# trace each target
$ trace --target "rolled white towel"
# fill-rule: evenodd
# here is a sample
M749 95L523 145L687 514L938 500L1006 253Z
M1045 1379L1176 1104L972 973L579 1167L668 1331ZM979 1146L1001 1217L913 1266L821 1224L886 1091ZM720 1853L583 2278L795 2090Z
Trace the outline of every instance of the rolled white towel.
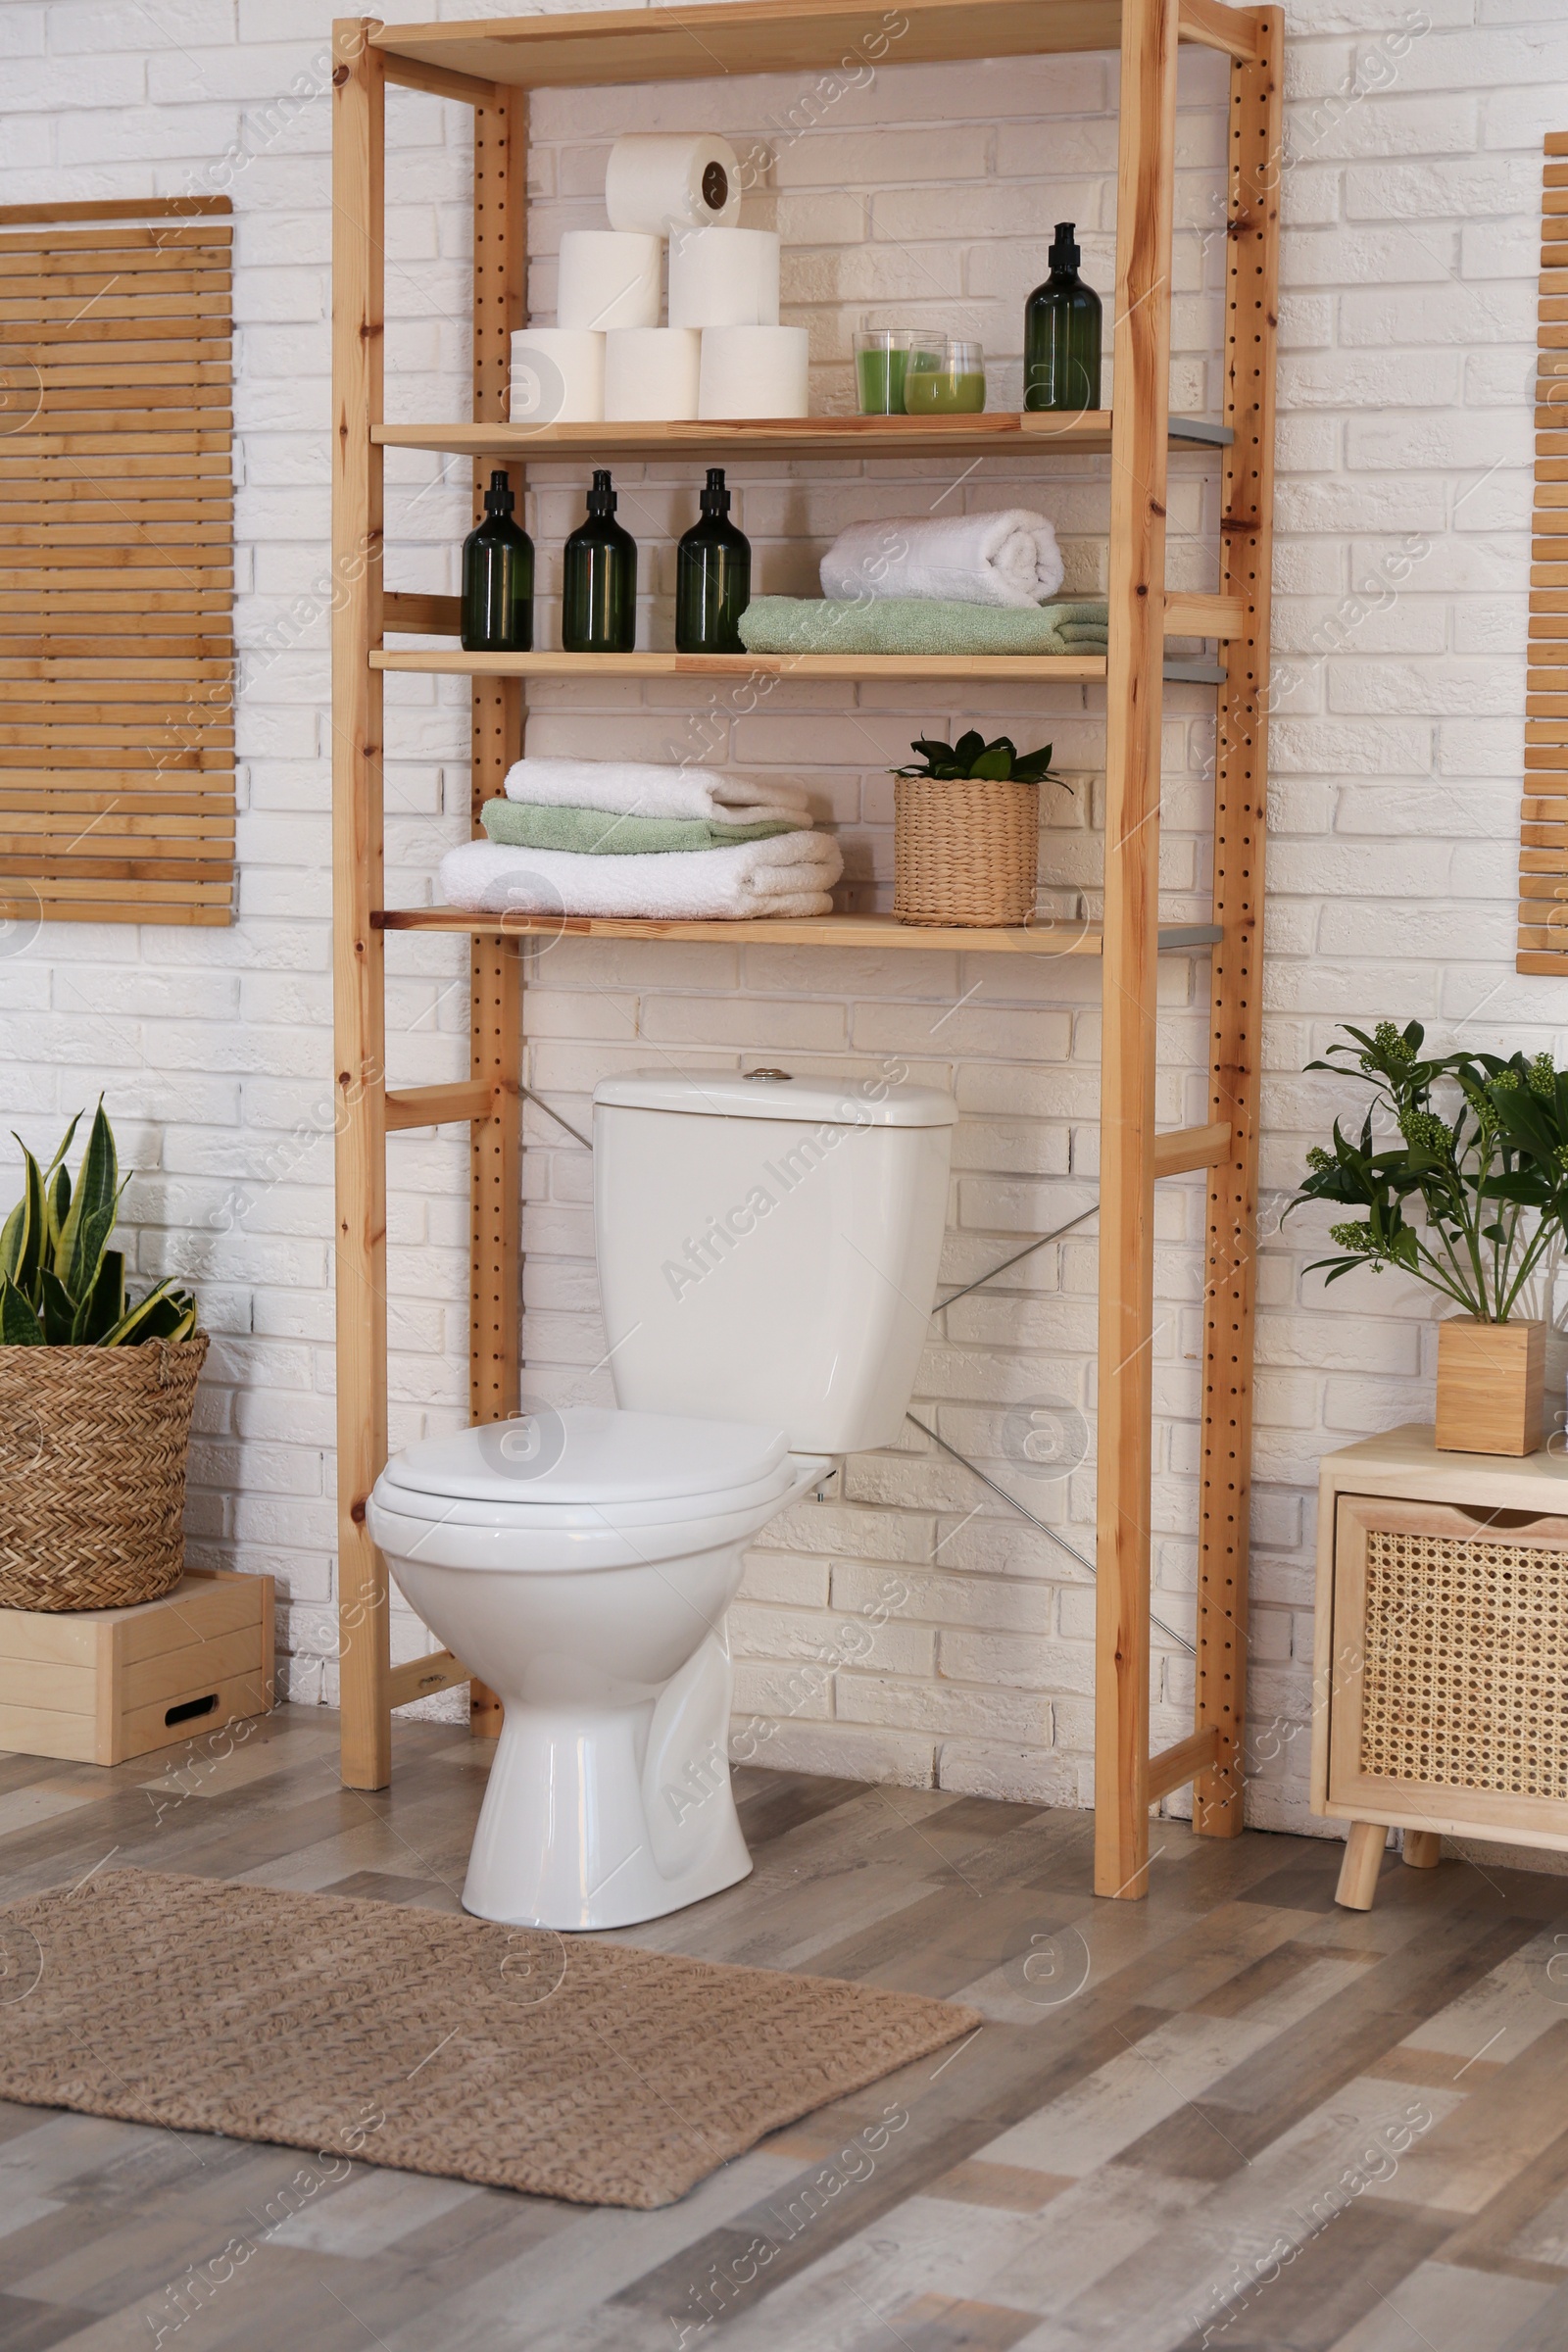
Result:
M600 761L526 756L509 770L504 787L507 798L538 806L589 808L618 814L745 823L786 820L802 825L810 822L806 789L787 779L702 767L630 761Z
M826 914L831 911L830 888L844 870L841 853L831 836L801 830L742 845L697 852L603 856L525 850L476 840L449 852L440 862L439 887L447 906L474 913L532 915L590 915L692 920Z
M843 531L820 563L823 597L839 601L872 598L939 599L1018 608L1050 602L1063 584L1064 568L1052 520L1036 512L1018 509L980 514L898 518L855 523Z

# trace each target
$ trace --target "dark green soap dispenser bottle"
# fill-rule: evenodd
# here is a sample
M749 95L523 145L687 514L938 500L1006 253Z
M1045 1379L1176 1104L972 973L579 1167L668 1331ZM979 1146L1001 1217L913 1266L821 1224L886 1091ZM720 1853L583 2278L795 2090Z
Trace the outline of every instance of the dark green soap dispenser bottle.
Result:
M632 536L612 519L617 503L609 469L596 469L587 499L587 519L565 540L564 560L563 648L571 653L620 653L634 650L636 622L637 548Z
M680 653L741 653L744 649L737 622L750 602L751 549L749 540L728 518L731 500L721 467L710 467L700 500L701 519L678 541L676 566L675 645Z
M465 542L462 566L461 640L465 652L525 652L531 650L534 551L529 537L512 518L515 501L505 470L495 470L484 498L484 518Z
M1057 223L1049 255L1051 274L1027 299L1024 327L1024 407L1026 411L1081 412L1100 408L1102 362L1102 299L1077 275L1081 253L1075 239L1075 223Z

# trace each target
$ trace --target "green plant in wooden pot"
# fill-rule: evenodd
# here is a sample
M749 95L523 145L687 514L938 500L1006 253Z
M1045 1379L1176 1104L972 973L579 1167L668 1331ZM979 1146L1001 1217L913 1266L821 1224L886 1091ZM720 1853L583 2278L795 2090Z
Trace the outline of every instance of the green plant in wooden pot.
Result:
M63 1610L127 1605L160 1597L182 1574L185 1478L195 1385L209 1343L196 1329L196 1301L167 1279L133 1301L127 1298L122 1252L110 1247L123 1190L113 1133L100 1100L74 1180L65 1163L82 1114L75 1116L46 1168L23 1146L23 1194L0 1231L0 1607Z
M1347 1136L1336 1119L1331 1148L1313 1148L1301 1186L1286 1213L1310 1200L1351 1211L1329 1229L1339 1255L1313 1262L1331 1284L1360 1267L1405 1271L1460 1309L1440 1326L1435 1442L1443 1449L1526 1455L1542 1444L1546 1323L1520 1310L1568 1228L1568 1077L1547 1054L1502 1056L1474 1051L1427 1056L1422 1024L1380 1022L1371 1033L1351 1027L1307 1068L1357 1075L1374 1095L1358 1137Z
M1036 906L1041 783L1065 781L1051 769L1052 745L1021 755L1007 736L989 741L971 728L953 744L931 739L914 740L915 762L895 771L895 918L904 923L928 926L1000 927L1028 923Z

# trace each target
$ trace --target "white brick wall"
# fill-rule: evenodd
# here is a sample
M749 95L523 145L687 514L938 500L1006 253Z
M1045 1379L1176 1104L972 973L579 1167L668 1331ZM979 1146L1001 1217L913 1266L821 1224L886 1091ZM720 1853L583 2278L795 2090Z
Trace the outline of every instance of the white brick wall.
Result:
M1427 1298L1390 1279L1347 1282L1325 1298L1305 1217L1279 1233L1277 1211L1342 1090L1299 1075L1341 1019L1422 1017L1443 1039L1561 1049L1561 986L1512 975L1513 869L1521 754L1532 347L1541 132L1565 125L1568 30L1559 0L1327 0L1291 7L1263 1246L1254 1519L1254 1819L1304 1827L1313 1486L1317 1456L1365 1431L1429 1411L1435 1342ZM280 1578L292 1695L332 1698L330 1114L327 811L328 22L327 0L13 0L0 12L0 202L228 189L236 209L241 920L224 932L55 925L1 964L3 1108L33 1146L102 1087L138 1173L129 1200L136 1270L194 1280L214 1336L190 1524L200 1556ZM721 126L765 151L746 218L784 232L788 316L810 325L817 405L848 402L847 333L863 308L981 336L997 404L1015 401L1023 296L1057 217L1076 217L1093 282L1109 285L1113 234L1113 62L1098 57L957 70L898 66L808 85L787 79L550 96L534 110L535 314L548 318L560 229L594 222L609 140L622 127ZM992 1792L1082 1802L1090 1795L1092 1591L1084 1571L911 1430L900 1449L850 1463L844 1494L800 1506L755 1553L732 1628L740 1660L739 1750L768 1761ZM1099 1023L1092 966L937 956L566 943L539 956L528 993L528 1083L581 1125L594 1080L609 1070L662 1059L731 1068L759 1055L851 1074L906 1059L911 1073L956 1089L959 1125L946 1272L964 1282L1090 1200ZM1070 687L933 692L783 683L693 713L679 692L607 683L590 700L561 683L534 695L536 747L740 760L803 770L839 830L860 905L884 903L891 862L889 768L913 733L961 717L1045 735L1080 784L1050 807L1050 875L1069 912L1099 872L1100 697ZM1082 1232L934 1325L916 1407L951 1442L980 1456L1039 1516L1086 1548L1092 1539L1091 1468L1053 1482L1006 1449L1008 1406L1037 1399L1093 1410L1095 1246ZM397 419L465 415L466 116L431 98L393 94L387 289L389 410ZM396 1445L461 1419L465 1393L465 1154L455 1131L392 1144L392 1429ZM530 1105L525 1339L534 1395L604 1395L585 1154ZM1037 477L1020 463L991 460L954 486L939 467L759 466L734 475L761 587L808 590L821 539L852 514L1008 502ZM1160 1188L1155 1551L1159 1615L1191 1628L1198 1342L1197 1178ZM1185 53L1173 405L1215 414L1222 240L1222 66ZM400 679L389 699L389 890L416 903L465 824L463 693L456 682ZM389 1058L394 1083L456 1075L463 1063L463 957L452 943L393 942ZM388 579L393 586L455 587L467 497L456 465L409 456L390 463ZM1167 692L1165 906L1202 908L1212 694ZM669 643L672 536L695 511L689 467L618 470L623 518L643 543L648 641ZM1162 973L1162 1121L1200 1116L1206 966L1171 959ZM1086 589L1103 577L1103 465L1062 466L1040 491ZM1172 467L1172 577L1212 585L1214 474L1200 461ZM529 496L547 594L581 484L557 468ZM1176 1645L1157 1639L1156 1738L1185 1730L1191 1671ZM398 1655L427 1639L405 1614Z

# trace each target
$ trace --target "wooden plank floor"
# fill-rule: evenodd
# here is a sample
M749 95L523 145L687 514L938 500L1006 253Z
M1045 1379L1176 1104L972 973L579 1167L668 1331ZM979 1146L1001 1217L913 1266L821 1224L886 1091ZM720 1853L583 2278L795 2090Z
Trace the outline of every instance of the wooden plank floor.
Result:
M592 2210L267 2148L0 2104L0 2352L120 2352L177 2344L179 2351L661 2352L720 2343L731 2352L1554 2352L1568 2344L1568 1881L1454 1861L1418 1873L1391 1858L1371 1915L1333 1907L1338 1845L1256 1834L1223 1845L1159 1823L1147 1905L1092 1900L1090 1816L747 1769L737 1783L757 1871L742 1887L620 1939L725 1960L801 1969L965 1999L987 2019L977 2036L775 2136L662 2212ZM336 1718L287 1708L254 1726L115 1771L0 1757L0 1900L74 1882L108 1861L454 1908L491 1751L446 1726L400 1727L395 1788L368 1796L338 1786Z

